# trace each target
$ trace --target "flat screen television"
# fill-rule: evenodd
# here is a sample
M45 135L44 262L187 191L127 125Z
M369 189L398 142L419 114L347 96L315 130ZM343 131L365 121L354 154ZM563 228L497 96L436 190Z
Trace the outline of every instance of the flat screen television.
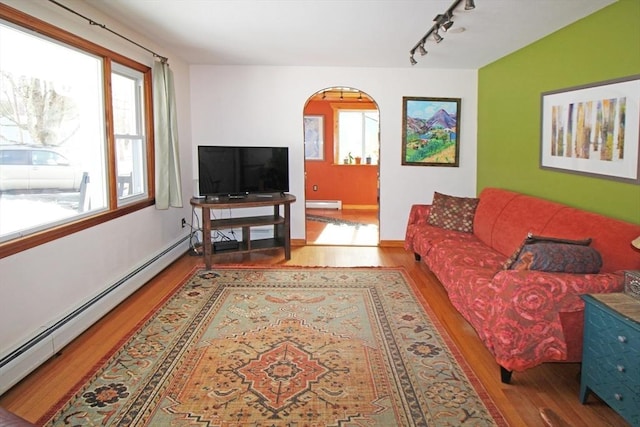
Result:
M250 194L285 193L289 191L289 176L288 147L256 147L234 146L198 146L198 158L199 192L201 197L220 196L231 196L242 197Z

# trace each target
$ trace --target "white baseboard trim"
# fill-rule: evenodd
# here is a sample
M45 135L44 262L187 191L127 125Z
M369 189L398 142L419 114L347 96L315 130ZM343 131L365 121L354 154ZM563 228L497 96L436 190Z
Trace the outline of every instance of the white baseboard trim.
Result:
M156 275L185 253L188 248L189 236L182 237L111 285L106 289L50 326L36 333L30 339L0 358L0 395L2 394L60 350Z
M307 200L305 204L307 209L335 209L342 210L342 200Z

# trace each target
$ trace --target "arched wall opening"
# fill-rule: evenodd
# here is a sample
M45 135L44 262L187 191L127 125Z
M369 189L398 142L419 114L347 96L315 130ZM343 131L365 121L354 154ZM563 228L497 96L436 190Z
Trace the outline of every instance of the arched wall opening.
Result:
M374 246L379 245L379 177L380 149L379 131L380 127L378 105L368 94L356 88L348 87L328 87L318 91L309 97L303 109L305 155L306 244Z

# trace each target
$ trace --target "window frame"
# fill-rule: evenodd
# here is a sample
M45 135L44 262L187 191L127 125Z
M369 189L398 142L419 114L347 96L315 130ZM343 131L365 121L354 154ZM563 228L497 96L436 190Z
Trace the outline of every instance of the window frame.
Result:
M108 205L106 210L82 217L30 234L0 243L0 259L112 220L155 204L154 169L154 147L152 85L152 69L147 66L46 22L4 4L0 3L0 19L28 31L33 32L91 55L101 57L103 61L104 118L106 126L105 139L107 158L108 192ZM113 109L111 91L112 62L119 64L142 73L144 80L143 96L144 100L144 124L146 137L146 164L147 196L127 204L119 204L118 200L117 183L115 138L113 120Z

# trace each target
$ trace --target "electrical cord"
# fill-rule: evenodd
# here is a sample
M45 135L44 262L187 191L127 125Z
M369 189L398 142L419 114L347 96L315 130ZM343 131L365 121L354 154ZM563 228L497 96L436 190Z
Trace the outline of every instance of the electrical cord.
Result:
M197 256L202 255L202 244L198 236L198 232L202 233L202 229L199 227L194 227L193 223L200 224L200 221L194 207L192 207L192 214L191 223L186 225L190 226L189 247L189 254L193 256Z

